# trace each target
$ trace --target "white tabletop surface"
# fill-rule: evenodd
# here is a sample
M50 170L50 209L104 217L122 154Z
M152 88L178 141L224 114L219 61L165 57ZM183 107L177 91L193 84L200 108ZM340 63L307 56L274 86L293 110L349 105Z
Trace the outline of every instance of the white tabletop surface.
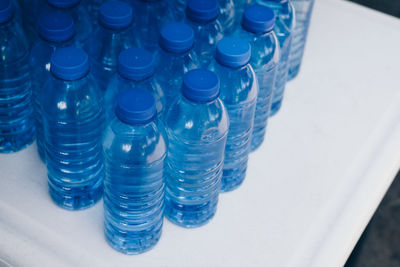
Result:
M209 224L197 229L183 229L165 220L162 237L158 245L151 251L137 256L125 256L108 247L103 235L103 208L101 202L91 209L77 212L66 211L55 206L48 195L45 166L41 164L34 145L21 152L10 155L0 155L0 265L25 266L183 266L274 266L319 267L342 266L389 186L400 166L400 20L370 10L344 1L332 0L317 0L301 75L288 86L284 105L280 113L271 120L267 140L260 150L250 156L248 176L244 184L236 191L221 195L217 214Z

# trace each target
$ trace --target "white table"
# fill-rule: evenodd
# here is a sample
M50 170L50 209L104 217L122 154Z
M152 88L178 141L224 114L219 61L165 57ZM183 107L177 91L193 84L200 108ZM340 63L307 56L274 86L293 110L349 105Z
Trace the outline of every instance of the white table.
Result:
M300 76L288 86L285 103L281 112L271 120L267 141L260 150L251 155L247 180L238 190L221 196L217 215L212 222L201 228L188 230L180 228L166 220L161 241L152 251L139 256L126 256L111 249L104 240L102 202L87 211L69 212L55 206L48 197L45 167L38 158L34 146L13 155L0 155L0 267L9 263L14 266L210 266L267 266L326 267L343 265L393 179L400 166L400 20L370 10L344 1L317 0L303 68Z

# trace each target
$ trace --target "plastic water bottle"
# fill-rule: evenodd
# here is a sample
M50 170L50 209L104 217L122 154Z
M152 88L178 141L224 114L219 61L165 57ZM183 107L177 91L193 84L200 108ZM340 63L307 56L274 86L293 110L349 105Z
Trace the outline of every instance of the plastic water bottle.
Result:
M185 74L182 89L183 96L179 97L168 111L165 120L165 125L168 138L168 152L166 168L166 207L165 214L172 222L184 227L198 227L210 221L216 212L221 181L225 148L229 124L228 114L222 102L218 97L220 84L218 77L215 73L201 69L195 69Z
M27 40L25 38L22 27L17 21L13 19L13 3L9 0L0 0L0 76L0 153L7 153L19 151L33 142L35 135L33 109L31 98L32 92L31 87L29 67L29 49Z
M246 40L235 37L225 37L218 43L216 53L215 60L210 67L218 76L221 82L220 97L226 107L229 117L230 124L225 151L221 191L225 192L234 190L241 185L244 180L246 175L248 156L250 149L254 118L257 100L258 88L257 78L253 69L249 64L251 56L251 46Z
M44 86L50 74L50 60L52 55L57 48L69 46L73 45L74 27L74 23L72 18L67 14L60 11L58 11L45 15L39 18L38 29L39 38L32 47L30 59L30 66L33 79L32 80L33 102L35 110L35 119L37 148L40 158L45 162L45 151L43 127L40 97Z
M100 7L102 3L106 2L106 0L91 0L86 2L87 9L90 14L92 23L95 25L97 25L98 19L98 14Z
M172 14L173 19L176 21L181 21L184 19L185 15L186 3L188 1L184 0L169 0L170 6L170 11Z
M88 39L93 30L90 14L87 9L87 5L83 4L81 0L47 0L47 4L40 10L44 10L41 12L45 14L58 10L59 11L63 11L67 13L74 19L76 32L76 39L78 43L82 46Z
M241 27L241 23L244 10L249 6L255 3L257 1L253 0L236 0L235 3L234 7L235 9L235 27L236 29Z
M156 109L159 117L164 114L165 100L164 94L160 84L154 76L155 68L155 60L152 53L142 48L130 48L121 52L118 59L118 73L113 76L107 88L105 95L105 102L107 122L111 121L115 116L115 109L117 105L117 99L118 95L133 88L146 90L152 93L155 100Z
M169 9L169 5L168 1L164 0L131 0L136 14L136 29L140 42L141 47L143 47L151 51L155 51L157 48L157 46L160 30L163 24L173 20L172 14Z
M214 56L216 46L218 41L222 39L224 30L222 25L218 18L220 11L217 0L188 0L186 10L186 23L194 29L196 43L195 41L194 49L199 58L202 67L208 67Z
M90 57L92 74L98 82L101 89L105 90L110 80L117 70L118 58L120 52L128 48L137 46L137 40L133 28L133 11L131 6L127 3L119 1L108 1L101 5L99 15L99 26L88 42L85 46L85 49L88 53Z
M312 12L314 4L314 0L292 0L293 5L295 9L296 25L294 29L292 45L290 59L289 76L289 80L294 79L298 74L300 70L301 65L309 27Z
M167 109L180 93L180 89L182 84L183 75L188 71L197 67L199 63L196 54L193 50L194 38L194 33L191 27L182 23L170 23L163 26L161 30L159 43L160 47L157 53L157 78L165 94L166 108Z
M235 9L235 1L233 0L218 0L220 8L220 12L219 19L221 23L224 30L224 35L229 34L233 32L235 27L235 14L236 16Z
M241 25L237 34L249 41L252 47L252 53L251 64L254 69L258 79L259 91L257 102L257 106L254 121L254 127L252 139L252 151L256 150L263 142L267 126L268 119L271 107L273 90L275 85L275 81L279 63L279 43L273 30L275 22L274 12L268 7L256 4L248 7L244 12Z
M27 39L30 44L33 45L37 38L36 23L40 12L39 11L42 6L43 6L43 2L40 0L21 0L21 5L23 26L25 33ZM13 0L16 1L17 3L17 0Z
M276 35L279 42L280 48L280 60L274 89L272 102L270 116L274 115L280 110L284 96L284 92L288 76L290 55L292 40L292 36L295 23L294 7L289 0L259 0L258 3L266 6L270 8L274 11L275 15L275 24L274 31Z
M104 116L101 91L89 73L88 55L81 49L68 47L69 48L60 48L55 51L51 59L51 75L43 91L42 107L45 137L49 191L52 198L56 204L66 209L74 210L86 208L94 204L101 198L103 190L102 186L104 173L102 150L102 139Z
M121 252L128 254L137 254L151 249L158 241L161 235L163 222L164 200L164 193L165 189L163 176L164 166L164 160L166 156L166 144L157 123L155 100L150 92L139 89L132 89L119 94L116 115L107 128L104 142L105 168L106 172L104 186L105 237L112 247Z

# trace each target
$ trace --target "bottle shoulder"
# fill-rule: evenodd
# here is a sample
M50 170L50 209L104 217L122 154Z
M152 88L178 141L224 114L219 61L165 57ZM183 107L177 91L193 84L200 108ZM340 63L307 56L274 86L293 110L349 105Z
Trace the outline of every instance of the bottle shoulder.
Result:
M51 75L43 87L40 93L40 100L43 104L42 105L44 113L50 116L54 116L68 120L83 120L103 112L103 99L101 90L98 88L97 84L90 74L80 80L70 81L65 81L57 78Z
M17 61L29 55L29 46L26 38L22 28L18 22L13 19L6 23L0 25L0 65L3 67L8 64L12 64Z
M113 30L98 26L97 28L88 40L84 45L84 48L91 57L96 60L100 60L104 58L117 58L120 51L128 48L137 46L137 42L132 25L122 30ZM107 60L103 60L105 65L107 62Z
M214 142L225 137L229 128L229 118L225 106L219 98L209 103L197 103L189 101L184 96L180 96L172 105L165 116L165 125L168 138L176 139L179 142L186 142L188 143L193 142L197 143L206 142Z
M251 104L255 102L257 98L258 90L258 84L256 75L251 65L248 64L240 68L236 68L234 69L226 67L220 64L214 60L210 66L210 70L214 71L219 76L220 80L220 98L228 110L231 108L236 108L236 106L241 105Z
M103 144L103 148L107 159L111 159L114 161L122 161L126 164L138 164L145 163L150 164L164 159L166 155L166 144L165 139L156 120L144 125L130 125L122 122L115 116L108 125L105 132Z
M279 62L280 55L280 51L279 42L276 35L274 31L262 34L256 34L248 32L243 29L239 29L236 34L241 37L245 39L250 43L252 47L252 51L251 64L255 70L262 69L270 69L275 67Z

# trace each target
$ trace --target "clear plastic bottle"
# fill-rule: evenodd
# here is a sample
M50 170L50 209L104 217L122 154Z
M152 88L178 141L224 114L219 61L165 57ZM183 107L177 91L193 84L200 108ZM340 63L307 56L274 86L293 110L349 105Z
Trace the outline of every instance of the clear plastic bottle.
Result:
M85 49L89 55L91 63L91 72L102 90L106 90L108 84L117 70L118 58L120 52L128 48L137 46L137 40L133 28L133 11L131 6L127 3L119 1L108 1L101 5L99 13L99 26L85 46Z
M288 79L291 80L295 78L299 73L306 43L309 26L310 24L311 16L314 4L314 0L292 0L293 5L295 9L296 25L294 29L293 36L290 59L289 75Z
M41 159L45 162L45 151L42 117L40 97L42 94L42 90L50 74L50 60L52 55L57 48L70 46L73 45L74 27L74 23L72 17L65 13L60 11L57 11L40 17L38 24L38 33L39 37L32 48L30 58L30 66L32 77L34 77L32 80L33 102L35 110L36 139L38 152Z
M92 23L95 25L97 25L98 21L100 5L101 7L102 3L106 2L106 0L88 0L90 1L86 1L86 3L87 9L90 14Z
M40 9L43 5L43 1L39 0L21 0L21 5L23 26L25 33L27 39L30 44L33 45L37 38L36 23L38 19L40 13L39 11ZM16 1L17 3L17 0L13 0Z
M163 26L161 30L159 43L160 48L157 52L157 65L156 76L164 92L166 104L166 111L179 94L182 83L184 73L195 68L199 65L196 53L193 51L194 37L194 33L191 27L182 23L170 23Z
M155 51L157 48L158 40L160 32L162 25L173 20L172 14L169 8L169 4L167 0L130 0L134 8L136 16L136 29L140 42L140 46L145 48L150 51Z
M35 135L33 106L31 97L32 93L29 66L29 46L24 34L22 27L18 21L13 18L13 3L9 0L1 0L0 3L0 153L9 153L19 151L33 142Z
M157 123L155 101L152 95L147 91L133 88L119 95L116 115L107 128L104 141L105 168L106 172L104 184L104 199L105 233L106 239L112 247L121 252L128 254L137 254L151 249L158 241L161 235L163 222L164 200L164 182L163 175L166 152L166 144Z
M146 90L152 93L155 100L155 103L158 116L160 117L164 114L165 102L164 94L160 84L154 76L155 68L155 60L152 53L142 48L129 48L129 49L122 51L119 56L118 63L118 73L113 76L107 88L105 95L106 119L107 122L111 121L115 116L115 109L117 105L117 98L119 94L134 88Z
M279 111L281 107L284 95L285 88L288 76L290 55L293 34L293 30L295 25L295 19L294 8L289 0L259 0L258 3L266 6L270 8L274 11L275 15L275 24L274 31L276 35L279 42L280 48L280 60L274 89L270 115L271 116L275 115Z
M239 0L235 1L235 30L241 27L241 23L244 10L249 6L255 3L257 1L255 0Z
M252 151L256 150L262 143L264 139L267 127L268 119L271 107L273 93L279 62L279 43L273 30L275 22L274 12L268 7L256 4L247 7L243 15L242 22L237 34L249 41L252 47L252 53L251 64L254 69L257 76L259 87L259 92L257 102L257 106L254 121L254 127L252 139Z
M176 21L181 21L184 19L185 15L186 3L188 1L184 0L169 0L170 6L170 11L172 14L173 19Z
M220 8L220 12L219 19L220 20L224 30L224 35L231 34L235 29L235 18L236 12L235 6L236 4L234 0L218 0Z
M202 67L207 68L214 56L216 45L223 37L224 28L219 19L220 9L217 0L188 0L186 10L186 17L185 22L194 29L195 39L194 50L198 56Z
M104 174L102 148L102 140L104 116L101 91L89 73L88 55L81 49L69 47L67 48L60 48L55 51L51 59L51 75L43 91L42 103L43 121L45 137L49 192L54 202L63 208L73 210L82 209L92 206L101 198L103 190L103 178Z
M185 74L182 89L182 96L177 99L168 111L165 120L165 125L168 138L168 152L166 168L166 203L165 214L175 224L185 227L196 227L204 224L211 220L216 211L221 183L222 172L225 148L229 125L228 114L222 102L218 97L220 83L217 75L213 72L201 69L195 69Z
M225 37L218 43L215 60L210 67L219 77L221 84L220 95L219 97L223 102L228 112L230 124L225 151L225 155L221 188L223 192L231 191L240 186L245 179L253 129L255 111L257 102L258 86L257 78L253 69L249 63L251 56L251 46L246 40L235 37Z
M93 30L92 24L91 17L86 5L80 0L47 0L47 4L40 8L42 14L47 14L56 11L63 11L70 15L74 19L76 32L76 39L78 43L82 46L88 39Z

